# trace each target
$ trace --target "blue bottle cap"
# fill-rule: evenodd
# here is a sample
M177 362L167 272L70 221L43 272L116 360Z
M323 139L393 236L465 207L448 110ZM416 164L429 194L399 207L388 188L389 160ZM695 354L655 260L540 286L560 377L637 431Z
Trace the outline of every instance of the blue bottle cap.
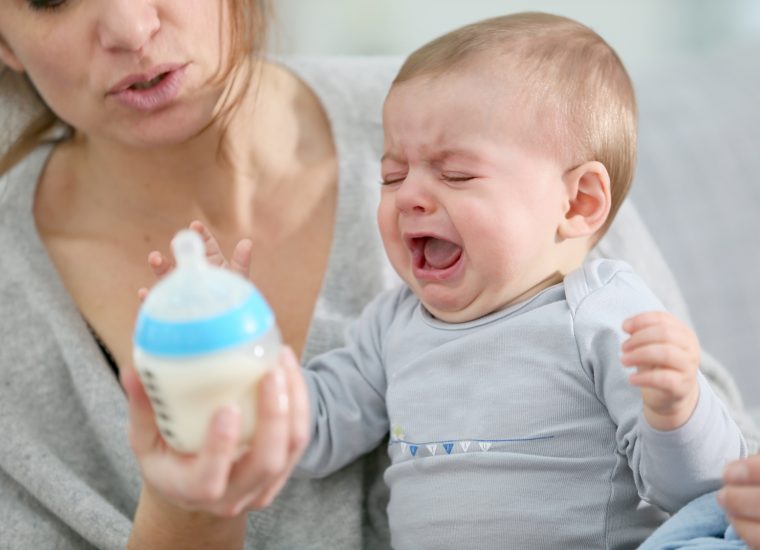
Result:
M192 231L186 230L179 233L171 243L178 267L157 284L151 291L140 309L132 342L145 353L167 358L184 358L221 351L248 343L261 337L275 325L274 315L264 298L248 280L230 271L206 263L204 246L200 236Z

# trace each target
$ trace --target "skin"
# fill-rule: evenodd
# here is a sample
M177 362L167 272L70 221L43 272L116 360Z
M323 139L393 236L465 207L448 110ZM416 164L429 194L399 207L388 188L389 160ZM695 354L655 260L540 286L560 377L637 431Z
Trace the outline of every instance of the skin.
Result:
M50 107L76 130L73 138L55 148L40 179L34 209L38 230L51 258L78 308L114 354L130 403L130 438L145 479L130 544L134 547L242 547L246 508L266 506L285 482L305 443L306 403L301 376L291 355L262 384L259 429L248 456L235 462L233 441L240 426L235 411L220 410L210 429L206 447L195 457L181 456L169 450L157 434L152 411L131 368L131 335L139 303L134 289L150 286L153 277L144 264L149 251L170 241L171 235L194 219L202 220L215 234L221 250L231 250L238 240L249 238L248 256L256 258L250 274L273 308L286 341L300 354L326 266L334 223L337 174L335 151L326 117L314 95L294 76L277 66L262 64L228 128L227 162L221 162L217 149L224 129L212 116L220 110L227 83L214 83L228 47L218 39L224 35L226 4L196 0L67 0L57 10L34 10L23 0L0 2L0 59L15 70L26 72ZM187 63L186 77L176 101L160 111L138 112L114 101L107 91L122 78L168 61ZM295 283L288 277L295 272L301 274Z

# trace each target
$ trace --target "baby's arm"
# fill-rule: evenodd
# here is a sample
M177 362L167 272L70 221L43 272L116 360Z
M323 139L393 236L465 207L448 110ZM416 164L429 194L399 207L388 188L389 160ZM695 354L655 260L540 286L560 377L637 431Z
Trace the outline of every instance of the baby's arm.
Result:
M623 343L621 362L626 366L635 368L636 372L630 376L629 382L641 389L644 417L651 427L663 431L673 430L685 424L695 410L699 397L699 385L697 379L700 357L698 340L693 331L684 323L668 312L648 312L626 319L622 328L631 336Z
M618 453L626 456L639 494L644 499L672 512L702 494L719 488L721 473L726 462L746 454L746 445L738 427L703 375L687 366L695 364L691 356L697 349L696 342L689 343L690 333L682 332L662 338L657 329L625 326L639 337L628 337L622 327L626 319L638 317L642 312L661 310L662 305L638 276L628 269L612 264L592 264L584 270L582 281L577 277L566 284L570 306L575 308L574 327L580 357L598 398L605 406L615 427ZM668 371L667 378L683 382L693 376L697 385L696 404L689 404L692 390L673 392L690 384L675 383L664 390L644 385L653 377L650 372ZM689 412L684 420L670 418L672 429L661 429L650 424L645 408L653 412L670 412L669 406L674 403L676 410ZM641 390L630 383L625 367L638 361L647 365L635 375L644 390L651 390L645 406ZM661 365L661 358L643 358L653 350L672 355ZM633 340L624 353L631 354L622 363L620 350L627 339ZM683 369L671 377L673 365L682 365ZM673 341L681 343L683 353L673 348ZM676 330L667 322L668 330ZM586 289L576 295L576 289Z
M347 330L344 346L315 357L306 365L304 373L310 397L311 419L310 441L295 472L307 477L323 477L337 470L378 446L390 429L385 399L388 382L386 378L384 343L390 326L395 317L397 301L401 293L397 290L385 292L373 300Z

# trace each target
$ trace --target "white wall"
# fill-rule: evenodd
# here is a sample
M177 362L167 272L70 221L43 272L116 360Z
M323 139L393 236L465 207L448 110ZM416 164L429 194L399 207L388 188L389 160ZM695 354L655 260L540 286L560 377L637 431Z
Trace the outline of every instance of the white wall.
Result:
M518 11L546 11L571 17L594 28L618 51L631 72L635 74L662 59L690 52L705 52L760 35L760 2L755 0L425 0L273 0L278 20L271 43L274 51L281 53L324 54L386 54L405 55L437 35L466 23L487 17Z

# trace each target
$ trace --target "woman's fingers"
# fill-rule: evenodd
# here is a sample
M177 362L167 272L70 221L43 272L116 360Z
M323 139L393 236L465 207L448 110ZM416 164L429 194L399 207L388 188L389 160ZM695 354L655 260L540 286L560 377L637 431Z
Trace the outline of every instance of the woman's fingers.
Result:
M190 492L188 499L199 505L213 505L223 498L227 490L229 476L235 461L240 438L241 422L240 411L234 406L224 406L215 412L210 423L204 444L192 463L190 475ZM222 515L228 515L227 510L221 510Z
M760 487L760 454L755 454L745 459L734 461L727 466L724 475L724 481L729 485L746 485Z
M720 501L722 505L732 517L748 520L754 520L760 523L760 485L744 485L740 486L727 486L722 489Z
M297 461L308 443L309 435L308 427L310 418L310 405L307 387L300 364L294 353L290 347L285 347L283 351L283 358L282 363L284 367L288 383L289 395L289 400L291 411L290 436L291 434L290 449L291 453L295 455L295 460Z
M760 548L760 520L749 520L742 518L729 517L736 533L743 541L750 545L750 550Z
M753 547L760 547L760 455L753 455L748 458L730 463L724 473L725 486L718 494L719 501L727 513L731 522L739 537Z
M308 393L300 365L291 348L285 346L281 355L281 364L286 375L289 398L290 412L290 427L287 463L285 470L286 475L279 476L270 483L251 504L255 508L261 508L269 505L274 499L288 480L290 474L300 458L309 440L308 425L310 414Z
M257 507L259 497L274 483L282 477L287 477L289 430L289 402L286 378L282 368L278 366L262 378L258 388L257 402L256 426L248 451L235 466L232 476L234 480L230 486L229 499L237 513L253 503Z
M135 454L139 457L153 449L159 436L151 404L134 367L124 367L120 373L121 382L128 397L129 415L129 440Z

